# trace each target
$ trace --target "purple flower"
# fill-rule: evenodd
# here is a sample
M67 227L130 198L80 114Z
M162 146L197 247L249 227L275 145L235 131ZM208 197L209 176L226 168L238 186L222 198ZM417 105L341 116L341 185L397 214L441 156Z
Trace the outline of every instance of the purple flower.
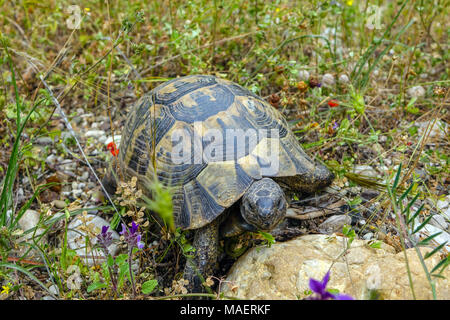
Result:
M122 222L122 231L119 233L124 236L126 242L127 242L131 249L134 247L138 247L136 248L141 249L144 247L144 243L141 240L142 237L138 230L139 225L137 224L133 221L132 224L131 229L128 229L126 225Z
M333 121L333 127L332 125L333 130L336 130L339 126L339 124L335 121Z
M111 245L113 241L112 234L111 232L108 232L109 226L102 226L102 228L101 233L97 235L97 238L101 246L108 251L107 248Z
M329 299L340 300L354 300L351 296L343 294L333 294L327 291L326 288L328 282L330 277L330 272L329 270L321 281L311 278L309 282L309 286L312 292L316 294L316 296L307 298L307 299L312 300L325 300Z

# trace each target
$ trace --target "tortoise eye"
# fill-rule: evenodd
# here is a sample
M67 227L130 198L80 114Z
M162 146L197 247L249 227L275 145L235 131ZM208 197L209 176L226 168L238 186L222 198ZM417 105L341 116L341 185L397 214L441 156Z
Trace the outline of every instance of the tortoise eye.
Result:
M254 211L256 208L256 204L250 201L248 201L248 205L251 210Z

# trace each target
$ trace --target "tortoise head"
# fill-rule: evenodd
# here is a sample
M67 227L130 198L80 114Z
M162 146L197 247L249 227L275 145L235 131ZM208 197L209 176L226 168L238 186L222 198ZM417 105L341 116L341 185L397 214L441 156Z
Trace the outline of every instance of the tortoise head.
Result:
M269 178L264 178L254 182L243 196L240 209L242 217L246 223L242 226L245 230L252 231L260 230L264 231L268 231L274 228L282 219L286 213L287 205L284 192L276 182Z

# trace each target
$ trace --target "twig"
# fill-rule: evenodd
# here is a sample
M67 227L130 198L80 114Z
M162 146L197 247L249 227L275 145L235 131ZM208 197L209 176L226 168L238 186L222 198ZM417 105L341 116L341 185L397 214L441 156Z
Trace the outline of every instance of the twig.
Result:
M314 210L308 211L306 212L298 208L295 208L291 207L287 209L286 217L295 219L300 220L307 220L331 214L336 212L336 209L346 204L344 200L340 200L327 207L321 208L318 210Z

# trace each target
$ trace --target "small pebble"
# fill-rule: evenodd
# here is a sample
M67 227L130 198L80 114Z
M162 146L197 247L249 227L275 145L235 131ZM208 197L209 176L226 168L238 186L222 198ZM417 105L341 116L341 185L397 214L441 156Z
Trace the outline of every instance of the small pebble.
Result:
M380 176L378 174L373 167L366 165L356 165L353 170L353 172L358 174L367 176L372 177L376 177Z
M49 145L53 143L53 140L49 137L40 137L35 140L35 142L36 144L41 145Z
M424 96L425 94L425 89L421 86L414 86L416 87L412 87L407 90L407 93L409 96L418 98Z
M310 77L310 75L308 71L304 70L300 70L298 74L299 80L304 81L308 81Z
M371 240L373 238L374 234L371 232L369 232L365 234L362 238L364 240Z
M80 176L80 180L85 181L87 181L89 177L89 173L88 171L84 171L82 175Z
M86 138L87 137L90 137L99 138L105 135L105 131L101 130L90 130L85 133Z
M114 135L114 142L119 149L120 144L121 136L122 135ZM104 140L104 144L107 146L109 143L113 142L113 140L111 136L107 137L105 141Z
M59 288L54 284L52 284L49 288L49 290L53 295L58 296L59 294Z
M334 85L335 83L335 79L333 75L328 73L326 74L324 74L322 78L322 84L327 87L330 87Z
M339 77L339 81L342 83L346 84L349 83L349 79L347 75L345 74L341 74Z
M345 224L350 225L352 220L351 216L345 215L334 215L325 220L324 222L319 225L319 231L323 233L330 234L334 232L341 232L342 228Z
M51 154L46 158L45 163L49 165L54 165L56 163L57 159L56 155L52 154Z
M61 209L65 208L67 205L65 201L59 200L53 200L52 203L56 208Z
M443 209L447 208L449 204L449 202L446 198L445 200L438 200L436 205L437 207L438 208L442 210Z
M73 191L72 189L72 193L73 197L77 198L81 197L82 193L83 195L83 190L78 189L74 189Z

